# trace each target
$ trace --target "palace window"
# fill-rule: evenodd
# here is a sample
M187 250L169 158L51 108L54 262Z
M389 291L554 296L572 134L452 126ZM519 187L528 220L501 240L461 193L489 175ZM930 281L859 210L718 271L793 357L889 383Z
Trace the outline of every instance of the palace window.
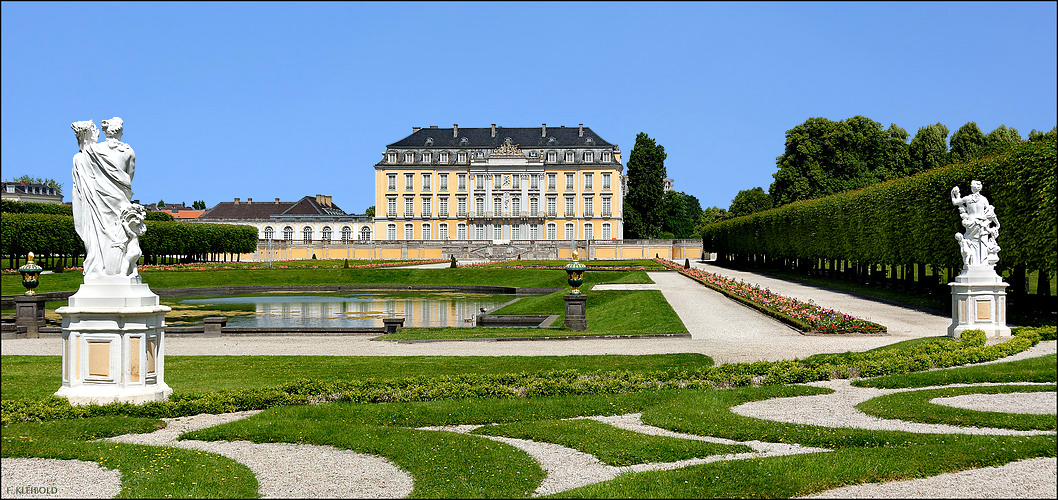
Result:
M396 163L397 155L395 152L389 152L391 153L387 153L386 157L387 159L387 163Z
M404 156L404 162L407 163L413 163L414 159L414 153L410 152L406 152Z
M552 173L548 173L550 174L547 174L547 189L550 190L555 190L556 188L556 178L557 174Z
M459 223L457 226L457 240L467 240L467 228L465 223Z
M449 153L447 152L440 152L439 155L439 162L444 163L448 163L449 161Z
M438 235L439 239L443 240L447 240L449 236L448 233L448 223L440 223L439 226L439 230Z
M536 174L531 174L530 177L530 189L535 189L533 190L539 189L539 176Z
M558 162L557 161L557 153L553 151L547 153L547 162L552 163Z
M479 190L484 190L485 188L485 175L479 174L478 173L475 177L476 185L476 189Z
M521 175L517 174L516 173L513 177L512 182L513 180L512 188L516 189L520 189L520 183Z
M269 240L273 239L274 234L274 230L273 228L269 226L264 228L264 239Z
M547 217L557 217L557 202L556 197L550 196L547 199Z
M539 199L536 197L530 197L530 216L534 217L538 217L539 207Z
M584 189L589 191L593 189L593 173L584 173Z
M589 196L586 196L583 201L583 208L584 216L589 217L593 216L593 197Z
M448 173L443 173L439 175L439 190L444 191L448 190Z
M603 172L602 177L603 182L602 189L606 190L611 189L611 174L609 173L604 173Z
M611 153L605 150L602 154L601 160L603 163L607 163L611 162Z
M481 240L485 239L485 225L482 223L476 223L475 226L475 240Z
M422 161L425 163L430 163L432 160L432 153L427 152L422 154Z
M520 239L520 224L516 223L515 223L511 225L511 239L514 240Z
M309 226L305 226L303 229L303 241L307 243L313 241L313 229Z
M465 191L467 184L466 174L461 173L457 175L457 189L460 191Z
M585 152L584 155L584 162L593 162L593 158L594 158L593 152Z
M602 217L609 217L612 215L611 210L611 198L607 196L602 198Z
M574 223L566 223L564 228L565 230L565 240L574 240Z
M475 202L476 209L476 213L477 217L484 217L485 208L485 202L483 197L476 197Z
M363 226L360 231L360 240L363 241L370 241L371 239L371 230L368 226Z
M573 163L575 158L575 154L571 151L567 151L565 154L565 162L568 163Z
M538 223L531 223L529 226L529 240L537 240L539 236L538 233Z
M422 187L423 191L427 191L431 190L432 174L428 173L422 173Z
M396 200L396 196L387 197L387 217L393 218L397 216Z
M574 174L572 173L566 173L565 176L565 189L568 190L573 190L574 188Z
M502 197L494 197L494 216L500 216L503 214Z
M431 238L431 228L429 223L424 223L421 230L422 232L422 240L430 240Z
M414 216L414 196L406 196L405 198L404 217L408 218Z
M461 164L463 164L467 163L467 153L465 152L459 152L457 155L457 162Z
M387 174L387 182L388 190L393 191L396 189L396 174Z
M405 176L405 191L409 191L414 189L414 174L408 172Z
M498 189L501 187L502 183L502 178L500 174L495 174L493 177L493 184L492 184L494 189Z
M352 231L350 226L343 226L341 230L341 241L348 242L352 237Z
M414 239L414 233L413 235L414 228L413 224L407 222L404 226L404 240L410 240Z
M457 217L466 217L467 213L467 202L466 197L462 196L457 198ZM459 239L465 239L464 237Z
M520 204L521 198L516 196L511 199L511 214L509 215L515 216L519 216L521 213L521 208Z
M294 229L290 226L286 226L283 230L283 239L286 241L290 241L293 239L293 235Z
M556 238L556 224L554 223L548 223L547 226L547 239L550 240L555 240Z
M609 223L603 223L602 228L602 237L604 240L608 240L612 238L611 233L611 224Z
M321 232L321 239L325 242L329 242L331 239L332 233L332 229L328 226L324 226Z
M448 217L448 196L440 196L439 199L439 206L438 217Z
M387 225L387 240L392 241L396 241L396 224L391 223Z
M593 225L590 223L586 223L584 227L584 238L585 240L589 240L594 239L593 232Z
M565 211L564 216L569 217L574 216L574 198L571 196L566 196L565 199Z
M428 196L422 197L422 211L421 216L425 218L431 217L432 202L432 198Z

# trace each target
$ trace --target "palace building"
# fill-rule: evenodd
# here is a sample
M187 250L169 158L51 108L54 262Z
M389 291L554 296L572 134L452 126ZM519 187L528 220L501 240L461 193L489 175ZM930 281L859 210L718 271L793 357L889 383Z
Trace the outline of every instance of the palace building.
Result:
M375 165L376 199L375 240L488 240L499 243L521 240L622 240L623 168L618 146L607 142L583 125L576 127L503 128L494 124L489 128L463 128L413 127L412 134L387 146L381 161Z

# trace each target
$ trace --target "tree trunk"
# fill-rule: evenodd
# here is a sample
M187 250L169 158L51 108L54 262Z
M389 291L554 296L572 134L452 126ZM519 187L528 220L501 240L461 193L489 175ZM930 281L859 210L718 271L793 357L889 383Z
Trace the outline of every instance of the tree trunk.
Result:
M1043 297L1049 296L1051 295L1050 286L1050 281L1046 270L1040 269L1038 273L1037 290L1036 295Z

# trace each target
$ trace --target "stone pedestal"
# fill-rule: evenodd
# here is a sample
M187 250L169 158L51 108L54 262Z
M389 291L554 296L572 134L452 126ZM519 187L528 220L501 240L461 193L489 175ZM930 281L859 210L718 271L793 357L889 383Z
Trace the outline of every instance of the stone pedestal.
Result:
M35 295L31 296L23 295L14 297L16 308L16 320L15 322L17 330L16 337L35 338L39 337L39 328L45 325L44 313L45 311L45 298ZM21 332L25 330L24 334Z
M1006 324L1006 295L1005 290L1008 285L994 270L993 265L975 265L965 267L962 273L956 277L955 281L950 283L952 295L952 323L948 328L948 337L959 338L964 330L979 329L985 332L987 336L1011 336L1011 330Z
M582 294L568 294L564 296L565 304L565 312L564 327L574 330L583 331L587 330L586 311L586 302L587 296Z
M204 337L209 338L216 338L222 336L222 328L226 325L227 317L206 317L204 320Z
M385 334L390 334L395 333L400 330L403 326L405 318L401 317L395 318L383 318L383 322L384 326Z
M172 309L159 303L159 299L139 277L114 276L99 279L81 285L77 293L70 297L68 305L57 310L63 319L62 336L62 385L55 395L66 398L73 404L104 404L112 402L140 403L166 400L172 392L164 380L164 337L165 313Z

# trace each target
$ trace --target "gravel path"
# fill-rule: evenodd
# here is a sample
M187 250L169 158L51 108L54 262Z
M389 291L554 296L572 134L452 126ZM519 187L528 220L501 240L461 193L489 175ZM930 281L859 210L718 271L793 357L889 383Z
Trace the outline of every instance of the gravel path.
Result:
M121 471L116 469L107 469L96 463L77 460L63 460L36 458L0 458L0 498L112 498L121 492Z

